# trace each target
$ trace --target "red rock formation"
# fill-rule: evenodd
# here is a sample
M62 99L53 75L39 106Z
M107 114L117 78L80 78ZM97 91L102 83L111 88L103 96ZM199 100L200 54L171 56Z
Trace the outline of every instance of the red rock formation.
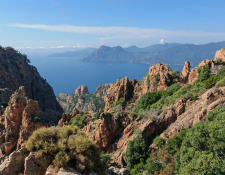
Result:
M81 86L80 86L76 89L75 94L75 96L80 96L84 95L89 94L88 89L88 87L84 85L83 85Z
M25 158L24 169L24 175L41 175L45 174L46 171L49 165L48 163L41 158L38 154L39 153L34 152L30 152L30 154Z
M132 97L133 93L134 87L137 82L136 80L132 81L129 80L128 77L126 77L122 79L117 79L116 83L110 84L110 88L107 90L107 94L105 100L105 107L104 111L107 111L109 108L110 104L111 104L116 101L122 98L126 101Z
M150 92L155 91L166 90L168 86L166 85L168 84L167 81L170 81L171 77L171 75L172 71L166 66L160 63L159 63L155 65L150 67L149 70L149 75L150 85L150 89L149 87Z
M62 127L64 125L69 125L70 120L78 114L79 112L75 107L73 111L71 114L67 114L63 113L62 117L58 123L58 126Z
M190 73L190 62L188 61L186 61L184 65L182 73L182 76L184 79L185 82L187 80Z
M27 97L34 100L39 102L39 107L44 110L49 109L58 111L61 117L61 115L63 111L61 107L58 102L57 102L52 88L39 74L36 68L35 67L28 64L29 60L27 59L26 55L23 55L17 51L10 47L8 47L4 48L0 47L0 82L0 88L8 88L9 90L16 91L20 86L24 86L26 93Z
M24 141L27 140L30 135L37 129L46 125L46 124L41 121L41 116L40 114L38 102L27 98L26 95L25 89L24 87L20 87L10 98L10 100L7 107L6 108L4 116L2 116L1 121L0 134L1 132L0 144L4 143L4 151L6 155L9 155L12 151L12 150L16 148L18 149L24 146Z
M215 55L214 61L219 60L217 59L222 59L223 62L225 62L225 48L221 48L223 49L217 51Z

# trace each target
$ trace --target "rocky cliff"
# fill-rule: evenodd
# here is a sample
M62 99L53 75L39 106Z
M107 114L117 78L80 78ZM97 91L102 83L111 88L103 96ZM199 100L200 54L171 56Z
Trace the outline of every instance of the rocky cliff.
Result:
M28 64L29 60L26 55L24 55L10 47L4 48L0 46L0 89L7 89L15 92L20 86L24 86L26 93L28 98L38 101L39 107L43 110L49 109L50 110L54 110L62 113L62 109L55 97L52 87L48 84L46 80L41 77L35 67ZM0 99L4 100L3 102L8 102L10 95L6 95L2 92L8 90L3 90L0 94Z

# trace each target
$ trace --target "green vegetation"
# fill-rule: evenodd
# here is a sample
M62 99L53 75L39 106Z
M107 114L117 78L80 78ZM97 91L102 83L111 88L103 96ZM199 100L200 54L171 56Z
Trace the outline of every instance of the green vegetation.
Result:
M225 106L219 105L214 112L209 113L205 122L201 122L193 126L193 128L189 129L183 141L179 152L176 157L176 173L181 174L225 174L225 134L224 136L225 128Z
M149 86L150 84L149 74L147 74L146 79L146 85Z
M220 87L225 86L225 77L223 78L219 81L217 82L215 86L218 87Z
M92 171L100 174L104 171L106 166L109 159L104 153L101 157L98 148L92 140L86 137L84 133L83 133L76 127L67 126L63 126L62 128L58 127L42 128L34 132L27 142L25 147L30 151L37 151L38 153L45 161L49 163L53 162L54 166L58 169L62 167L72 166L78 171L83 174L86 174Z
M87 121L85 119L87 118L86 114L82 113L80 113L78 114L70 120L71 127L72 126L76 126L80 128L81 130L86 124L87 126Z
M181 72L180 71L176 69L176 70L173 71L171 75L174 77L177 77L181 75Z
M154 141L153 141L156 146L160 148L165 144L165 141L159 136L155 138Z
M195 175L204 174L225 174L225 134L224 136L225 128L225 106L220 105L215 108L214 112L210 111L206 118L206 121L200 122L195 125L190 129L182 129L179 134L168 140L166 144L158 137L154 138L154 143L160 147L160 149L152 152L146 162L144 158L134 165L131 171L131 175L138 174L136 175L147 174L154 174L154 173L162 175L183 174L191 174ZM139 154L143 154L143 152L139 152Z
M161 91L151 92L153 93L148 92L141 97L138 101L135 108L134 112L139 113L140 110L147 110L151 109L158 108L157 106L162 104L163 105L162 101L164 100L162 99L166 99L166 97L170 96L175 92L177 91L182 87L178 84L180 83L176 83L167 88L167 90ZM159 108L160 109L163 107L161 106ZM153 106L156 102L157 104Z
M124 98L120 98L120 99L116 101L112 104L111 103L110 108L117 107L115 106L121 105L121 106L125 105L125 101Z
M173 138L172 138L167 141L167 145L166 146L167 148L169 153L174 155L180 148L183 140L184 140L185 137L187 132L187 129L183 128L178 135L174 135Z
M96 114L95 112L93 119L92 117L92 122L93 122L99 119L100 118L100 114L104 111L100 111L100 109Z
M132 169L135 167L133 166L141 162L141 160L145 160L147 157L147 148L144 140L141 134L138 134L134 139L128 142L128 145L126 151L126 158L127 168L131 170Z
M222 75L225 76L225 66L222 66L221 69L218 70L218 75Z
M194 83L198 83L203 81L209 78L210 76L210 70L209 66L205 65L206 66L200 66L197 70L197 71L199 74L197 81Z

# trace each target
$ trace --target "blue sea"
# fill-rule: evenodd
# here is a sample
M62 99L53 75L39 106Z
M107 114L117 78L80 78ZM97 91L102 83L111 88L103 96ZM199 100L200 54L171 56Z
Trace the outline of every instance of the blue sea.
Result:
M56 96L61 92L68 94L74 93L77 87L81 85L87 85L90 93L94 93L96 89L99 84L106 84L114 82L120 77L122 78L126 76L130 79L135 79L140 80L148 72L150 65L144 64L133 63L121 62L82 62L78 60L81 58L70 58L72 57L64 58L40 56L28 56L31 62L30 64L35 66L42 77L47 80L48 83L52 86ZM177 69L182 71L184 65L169 65L173 70Z

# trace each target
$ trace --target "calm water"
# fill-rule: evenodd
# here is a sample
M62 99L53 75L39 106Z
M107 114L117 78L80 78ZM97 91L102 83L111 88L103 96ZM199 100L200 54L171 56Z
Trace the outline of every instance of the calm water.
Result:
M145 64L138 64L122 62L82 62L78 60L81 58L55 58L40 56L29 56L30 61L31 59L31 64L35 66L38 70L41 76L52 86L56 96L61 92L68 94L74 93L77 87L81 85L87 85L90 93L94 92L99 84L105 84L114 82L120 77L122 78L126 76L130 79L135 79L139 80L147 73L150 66ZM172 70L177 69L182 71L183 65L171 65Z

